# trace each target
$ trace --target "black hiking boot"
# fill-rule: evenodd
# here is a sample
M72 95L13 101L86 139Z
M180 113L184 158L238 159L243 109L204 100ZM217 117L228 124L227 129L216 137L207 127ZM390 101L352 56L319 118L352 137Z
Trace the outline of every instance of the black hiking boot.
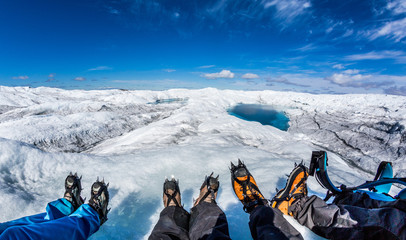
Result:
M81 196L80 197L82 188L81 187L81 177L78 177L77 173L73 174L71 173L66 177L65 182L65 189L64 198L70 202L75 210L79 208L84 202L84 200Z
M89 205L99 214L100 224L101 225L108 220L107 215L110 210L111 209L107 209L107 208L109 201L109 194L108 189L107 189L109 184L105 184L104 180L100 181L97 179L93 184L91 188L91 197L89 201Z
M207 175L200 189L200 194L198 198L194 201L194 206L198 205L201 202L216 203L215 199L216 199L220 183L219 184L218 177L220 176L214 177L212 172L211 175L207 177Z
M307 190L307 186L306 181L308 176L308 172L306 167L301 163L294 168L290 174L286 183L285 188L281 189L271 201L272 207L280 210L283 214L292 216L292 214L289 210L289 208L296 200L300 199L305 196L307 196L308 191Z
M235 193L238 198L242 203L244 205L243 209L249 214L256 206L261 205L267 205L268 201L264 198L257 185L255 180L246 167L244 163L238 160L238 164L236 167L231 161L231 169L230 167L232 187Z

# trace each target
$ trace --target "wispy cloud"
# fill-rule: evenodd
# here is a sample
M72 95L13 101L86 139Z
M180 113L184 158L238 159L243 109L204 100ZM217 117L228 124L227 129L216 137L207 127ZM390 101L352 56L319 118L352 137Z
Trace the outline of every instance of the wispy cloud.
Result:
M274 78L268 78L266 81L268 86L273 86L275 82L276 83L282 83L282 84L295 86L302 87L310 87L309 85L297 82L298 81L293 81L289 78L293 78L295 80L303 81L308 81L308 79L299 74L295 74L291 75L292 74L287 74L285 75L280 77Z
M389 50L387 51L377 51L379 52L373 51L367 53L361 54L359 54L349 55L344 58L347 60L353 61L368 60L372 60L389 59L393 59L400 63L405 63L406 61L406 53L402 51L393 51Z
M383 24L381 24L372 29L360 33L365 36L372 41L378 38L385 38L393 40L396 42L400 42L406 38L406 15L405 17L406 9L406 2L403 0L392 0L387 2L386 8L381 8L380 10L376 11L378 19L383 17Z
M355 69L351 70L347 70L340 73L335 73L331 76L324 78L334 84L338 85L342 87L364 88L364 89L368 90L372 88L379 88L386 87L397 84L403 84L406 80L406 76L385 75L361 74L359 73L362 71ZM393 88L387 88L394 92L397 89L392 87Z
M241 78L246 79L257 79L260 77L256 74L251 73L247 73L241 76L243 77Z
M106 66L99 66L97 67L88 69L88 71L99 71L106 70L110 70L113 68Z
M116 6L112 7L114 6L106 6L105 7L109 13L115 15L119 15L121 13L120 10L118 10ZM114 5L114 3L112 4Z
M332 67L335 69L344 69L345 68L343 64L336 64Z
M306 52L314 50L318 48L319 47L315 44L313 43L309 43L311 44L308 44L302 47L295 49L296 50L302 52Z
M403 0L391 0L393 1L388 2L387 9L392 11L396 14L399 14L406 13L406 2Z
M55 78L56 74L54 73L50 73L48 76L48 80L45 82L50 82L55 80Z
M234 78L235 74L233 73L229 70L223 70L220 72L216 73L212 73L204 74L204 77L208 79L227 78L231 79Z
M395 86L393 87L389 87L391 88L384 89L384 92L387 94L397 95L401 95L406 96L406 86L400 86L402 87Z
M164 69L162 70L169 73L174 72L177 70L173 69Z
M264 8L267 9L272 7L276 8L277 12L275 13L275 17L286 21L287 22L291 22L297 17L305 13L307 9L311 8L311 2L307 0L272 0L270 1L265 1L264 4Z
M202 66L197 67L200 69L204 69L211 68L215 67L215 65L206 65Z
M402 40L406 37L406 18L404 18L399 20L388 22L383 26L378 29L369 32L369 38L370 40L374 40L380 37L386 37L394 40L398 42Z
M23 76L16 76L12 77L12 79L19 80L25 80L30 78L26 75Z
M87 79L84 77L77 77L72 80L79 81L84 81Z

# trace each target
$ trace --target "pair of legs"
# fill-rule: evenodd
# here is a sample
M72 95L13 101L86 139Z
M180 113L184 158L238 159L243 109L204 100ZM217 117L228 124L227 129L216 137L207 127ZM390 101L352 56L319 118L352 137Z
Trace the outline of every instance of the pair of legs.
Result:
M215 199L216 199L219 186L218 178L215 178L211 175L205 179L200 189L200 194L189 214L182 206L178 182L174 179L165 181L163 193L164 208L160 214L160 218L149 237L150 240L161 239L179 239L183 240L192 239L230 239L229 234L226 216L216 203Z
M232 165L231 169L233 186L236 194L243 204L245 210L251 214L250 219L250 223L251 233L254 239L274 239L275 232L274 228L280 229L279 239L299 239L303 237L296 234L289 229L294 228L283 218L278 218L282 213L288 215L292 216L301 224L307 227L317 234L329 239L406 239L406 201L401 199L390 202L381 201L370 198L368 194L360 192L349 193L340 196L335 199L334 204L326 204L326 202L316 196L307 197L307 187L306 182L308 175L307 168L301 164L295 167L289 176L285 188L278 192L271 202L272 209L269 210L268 203L261 193L254 179L243 163L239 162L238 166ZM259 222L253 220L256 214L263 215ZM266 227L262 227L261 221L269 222Z
M81 188L81 178L75 175L70 174L65 181L65 191L64 198L48 203L45 213L29 216L0 224L0 240L7 239L86 239L96 232L99 228L107 219L107 207L109 199L107 185L102 181L96 181L92 186L91 193L91 197L88 204L83 204L83 200L80 196Z
M217 192L219 185L218 180L211 177L206 178L201 188L200 194L189 214L180 204L180 195L178 186L176 180L166 181L164 184L164 208L160 215L160 217L149 238L150 240L161 239L230 239L227 220L224 213L217 205L215 201ZM256 186L255 181L252 177L247 179L248 170L240 165L238 169L232 169L232 173L236 172L238 176L254 183L248 185L243 182L233 184L235 191L241 193L241 199L249 195L254 197L253 193L260 194L262 198L253 198L246 202L252 205L244 204L244 209L250 213L250 221L249 225L251 233L254 239L303 239L299 232L286 221L280 211L269 206L258 190L251 189L251 186Z

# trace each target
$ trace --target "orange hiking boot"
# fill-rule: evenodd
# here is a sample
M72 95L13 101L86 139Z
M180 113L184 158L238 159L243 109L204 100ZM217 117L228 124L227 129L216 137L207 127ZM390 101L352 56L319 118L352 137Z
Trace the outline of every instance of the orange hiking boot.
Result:
M292 216L288 208L297 200L307 195L307 188L306 181L308 176L308 172L306 167L301 163L294 168L290 174L287 181L285 188L279 191L276 195L271 201L272 207L278 209L286 215Z
M267 205L267 200L263 196L258 187L255 180L246 167L244 163L238 160L238 164L236 167L231 161L231 169L230 167L232 187L235 193L238 198L242 203L244 205L243 209L249 214L256 206L261 205Z

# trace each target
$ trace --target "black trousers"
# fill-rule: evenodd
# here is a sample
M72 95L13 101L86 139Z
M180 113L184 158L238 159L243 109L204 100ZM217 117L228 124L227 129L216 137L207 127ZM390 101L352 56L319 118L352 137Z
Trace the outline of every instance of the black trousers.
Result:
M160 215L160 218L149 237L149 240L154 240L158 239L166 240L172 239L189 240L205 239L209 240L213 239L222 239L227 240L231 239L229 236L228 224L225 213L214 203L201 202L196 206L192 208L190 214L181 207L170 206L163 209Z
M164 240L171 239L179 239L184 240L189 239L193 240L200 239L213 239L226 240L231 239L229 235L227 219L223 211L214 203L209 203L203 202L192 208L190 214L181 207L165 207L161 213L159 221L155 226L149 238L151 240L160 239ZM253 239L269 239L278 240L282 239L299 240L303 239L299 232L294 228L284 219L283 215L279 210L271 208L267 206L259 206L251 212L249 225Z

